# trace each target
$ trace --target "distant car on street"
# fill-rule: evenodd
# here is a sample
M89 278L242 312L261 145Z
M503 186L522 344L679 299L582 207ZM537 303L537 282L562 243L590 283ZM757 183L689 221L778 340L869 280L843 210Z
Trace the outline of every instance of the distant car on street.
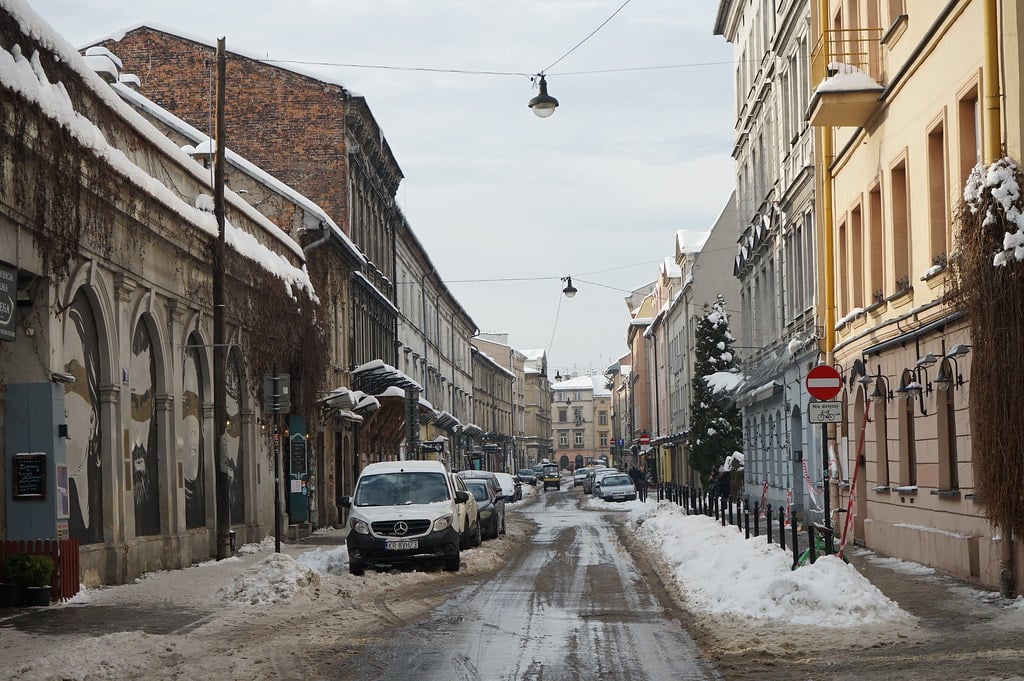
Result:
M547 490L550 486L556 489L560 489L561 483L561 475L557 464L549 463L543 465L543 489Z

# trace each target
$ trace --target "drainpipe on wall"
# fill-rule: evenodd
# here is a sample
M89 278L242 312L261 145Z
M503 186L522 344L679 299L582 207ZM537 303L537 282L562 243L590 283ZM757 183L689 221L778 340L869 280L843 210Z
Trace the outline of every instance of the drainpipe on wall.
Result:
M835 282L833 206L833 179L830 166L834 153L831 127L822 127L820 131L821 139L821 191L823 262L824 267L823 286L824 348L824 363L831 365L834 361L835 337ZM827 451L830 441L836 438L835 424L822 425L822 455L823 465L822 478L823 490L827 493L831 481ZM824 56L827 65L830 61L828 33L829 0L819 0L818 7L819 33L823 42ZM830 517L832 509L825 507L826 524ZM836 498L837 495L829 495L829 499Z
M999 71L999 28L997 10L997 0L983 0L984 57L983 78L984 97L983 114L983 145L984 163L991 164L997 161L1002 154L1000 69ZM1015 596L1015 543L1011 529L1003 527L1000 545L999 570L1000 594L1010 599Z

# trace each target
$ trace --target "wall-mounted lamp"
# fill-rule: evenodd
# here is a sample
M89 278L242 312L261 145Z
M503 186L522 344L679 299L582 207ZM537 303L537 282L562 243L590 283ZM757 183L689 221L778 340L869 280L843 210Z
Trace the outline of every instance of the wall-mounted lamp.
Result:
M932 392L932 385L927 379L927 365L921 365L921 359L927 359L927 356L918 360L918 365L911 369L905 369L902 375L900 387L894 391L902 397L906 397L912 399L916 397L919 403L919 408L921 415L927 415L927 411L924 403L924 394Z
M951 347L945 354L946 358L960 357L970 353L971 346L963 344L958 344Z
M874 390L869 396L871 400L878 400L885 399L887 402L893 399L893 393L890 387L887 376L883 375L879 366L875 375L863 377L869 382L874 382Z
M941 390L946 390L952 385L957 390L963 383L963 378L961 374L955 357L949 357L944 359L934 380L937 388Z
M573 298L577 294L578 290L573 286L571 276L567 276L560 279L566 283L566 285L563 289L563 294L568 298Z
M544 74L538 74L540 93L529 101L528 105L537 117L545 118L550 117L558 106L558 100L548 94L546 80Z
M957 344L950 348L945 354L937 376L934 381L936 385L939 389L948 389L951 385L956 389L963 385L964 380L958 364L958 358L964 356L970 352L970 346L962 344Z

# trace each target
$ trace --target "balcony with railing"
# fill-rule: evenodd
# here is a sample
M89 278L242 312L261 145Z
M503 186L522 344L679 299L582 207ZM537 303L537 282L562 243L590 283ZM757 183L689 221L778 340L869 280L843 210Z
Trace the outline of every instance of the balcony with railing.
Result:
M843 30L828 30L820 37L811 54L810 67L812 98L810 104L810 121L812 125L834 127L863 126L879 106L879 96L883 88L880 44L882 35L880 27Z

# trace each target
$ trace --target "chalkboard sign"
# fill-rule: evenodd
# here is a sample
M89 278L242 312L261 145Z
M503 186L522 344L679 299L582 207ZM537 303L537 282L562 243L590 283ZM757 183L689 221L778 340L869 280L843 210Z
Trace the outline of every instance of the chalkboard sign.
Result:
M12 457L13 471L13 499L44 499L46 495L46 476L47 462L45 453L31 453L29 454L16 454Z
M306 475L307 471L306 441L304 436L297 434L290 438L290 473L294 476L301 476Z

